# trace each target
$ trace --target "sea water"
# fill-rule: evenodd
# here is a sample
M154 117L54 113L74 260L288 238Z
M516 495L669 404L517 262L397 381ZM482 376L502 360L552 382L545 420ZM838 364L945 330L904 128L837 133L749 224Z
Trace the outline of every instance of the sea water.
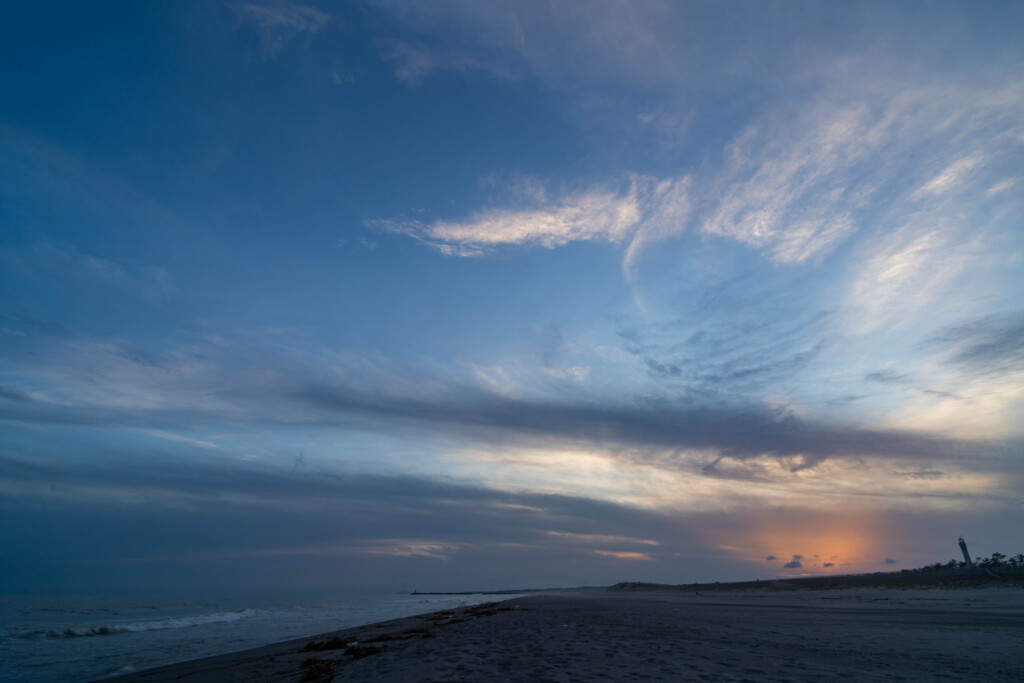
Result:
M479 595L433 596L404 594L324 597L227 598L120 596L0 596L0 681L88 681L195 658L241 650L345 628L461 606L501 600L508 596Z

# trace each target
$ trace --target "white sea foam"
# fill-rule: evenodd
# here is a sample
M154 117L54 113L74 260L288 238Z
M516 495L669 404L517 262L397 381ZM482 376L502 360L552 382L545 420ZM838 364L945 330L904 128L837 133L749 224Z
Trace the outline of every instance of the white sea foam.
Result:
M109 635L119 633L126 633L184 628L202 625L236 621L262 613L259 609L244 609L238 611L213 613L152 621L123 623L119 624L83 627L69 627L59 632L52 632L54 637L80 637Z

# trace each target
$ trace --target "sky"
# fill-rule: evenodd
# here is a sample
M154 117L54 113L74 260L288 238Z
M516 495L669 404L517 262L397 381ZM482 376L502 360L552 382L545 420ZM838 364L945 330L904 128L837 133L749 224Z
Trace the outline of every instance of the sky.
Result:
M957 558L960 534L976 556L1024 551L1024 4L1017 2L458 2L6 2L0 11L0 586L8 593L464 590L726 580L887 571Z

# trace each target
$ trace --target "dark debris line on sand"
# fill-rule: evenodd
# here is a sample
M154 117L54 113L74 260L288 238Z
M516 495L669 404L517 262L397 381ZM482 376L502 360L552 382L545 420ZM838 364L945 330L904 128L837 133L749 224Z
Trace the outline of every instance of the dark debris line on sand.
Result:
M348 638L337 636L322 641L312 640L302 648L303 652L319 652L343 649L345 659L333 658L311 657L302 662L301 666L304 671L300 680L304 682L315 681L332 681L336 675L335 668L355 660L384 652L385 647L363 644L403 641L414 639L427 639L434 638L433 629L464 622L472 618L494 615L502 611L508 611L513 608L506 606L500 606L495 603L488 603L467 609L463 614L469 616L458 616L452 611L445 611L427 615L423 618L431 622L430 626L406 629L393 634L385 633L367 638L365 641L352 641Z

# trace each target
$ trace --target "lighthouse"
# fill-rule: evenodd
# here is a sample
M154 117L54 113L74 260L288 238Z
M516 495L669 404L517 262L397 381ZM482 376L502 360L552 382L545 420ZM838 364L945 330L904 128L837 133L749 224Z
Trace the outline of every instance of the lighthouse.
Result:
M973 566L973 563L969 554L966 543L961 536L958 543L964 558L965 564L969 567Z

